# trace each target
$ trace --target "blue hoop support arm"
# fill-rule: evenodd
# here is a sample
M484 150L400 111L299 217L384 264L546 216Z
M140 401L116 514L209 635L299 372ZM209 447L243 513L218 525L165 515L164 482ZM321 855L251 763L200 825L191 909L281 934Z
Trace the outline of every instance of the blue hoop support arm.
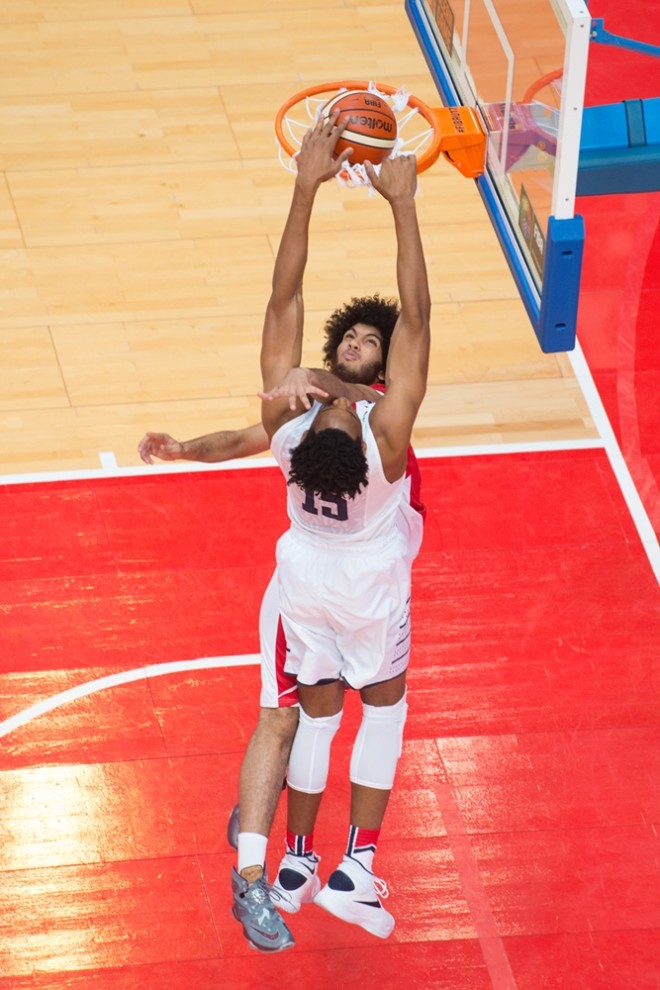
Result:
M613 34L604 28L604 19L600 18L593 18L591 24L590 41L597 43L617 47L656 57L660 57L660 47Z

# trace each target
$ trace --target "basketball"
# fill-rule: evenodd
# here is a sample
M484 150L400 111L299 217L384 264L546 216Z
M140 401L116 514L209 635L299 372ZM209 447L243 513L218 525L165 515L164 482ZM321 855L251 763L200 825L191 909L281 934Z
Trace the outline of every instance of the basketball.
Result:
M342 123L348 117L348 123L335 148L335 157L348 147L353 147L353 152L349 161L354 165L369 161L373 164L378 164L391 153L395 145L397 136L397 123L395 114L385 99L379 95L366 91L357 90L340 93L325 104L321 112L324 121L334 112L339 111L338 123Z

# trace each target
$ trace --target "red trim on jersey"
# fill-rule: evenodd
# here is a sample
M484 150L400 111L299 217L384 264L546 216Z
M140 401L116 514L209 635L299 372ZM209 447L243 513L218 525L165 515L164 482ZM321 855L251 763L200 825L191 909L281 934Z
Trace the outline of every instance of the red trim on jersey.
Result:
M279 707L292 707L298 703L296 680L294 676L285 673L284 668L287 652L285 636L280 616L278 624L275 653L276 676L277 682ZM410 505L421 514L423 520L426 519L427 509L421 499L421 474L418 462L411 444L408 449L406 469L406 477L410 477L411 481L410 496ZM383 395L385 391L384 383L379 382L370 387Z
M424 520L426 519L427 511L425 504L421 501L421 474L418 462L411 444L408 449L406 472L406 476L411 478L410 504L415 510L419 512ZM370 387L384 395L386 388L383 382L378 382Z

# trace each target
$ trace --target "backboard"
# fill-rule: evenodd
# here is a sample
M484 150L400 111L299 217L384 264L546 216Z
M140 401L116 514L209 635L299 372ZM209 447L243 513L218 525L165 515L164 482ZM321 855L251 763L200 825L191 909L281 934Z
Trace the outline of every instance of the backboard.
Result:
M405 0L406 10L445 106L475 107L488 137L485 173L476 180L543 352L570 351L574 346L584 231L582 220L574 212L591 16L582 0Z

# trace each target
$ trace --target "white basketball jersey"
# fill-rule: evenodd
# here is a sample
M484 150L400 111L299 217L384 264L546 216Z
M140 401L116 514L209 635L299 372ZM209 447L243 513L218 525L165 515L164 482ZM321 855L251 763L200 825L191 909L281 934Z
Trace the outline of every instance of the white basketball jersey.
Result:
M395 527L396 515L402 500L409 500L408 491L409 479L403 476L392 484L385 477L377 444L369 423L369 415L374 406L373 402L362 400L354 405L361 422L368 466L368 484L353 498L323 500L315 493L304 490L293 484L287 485L288 496L287 507L292 529L307 536L330 540L336 545L338 541L355 542L390 536ZM316 401L310 410L280 427L272 437L271 450L288 482L290 469L291 451L298 445L322 406Z

